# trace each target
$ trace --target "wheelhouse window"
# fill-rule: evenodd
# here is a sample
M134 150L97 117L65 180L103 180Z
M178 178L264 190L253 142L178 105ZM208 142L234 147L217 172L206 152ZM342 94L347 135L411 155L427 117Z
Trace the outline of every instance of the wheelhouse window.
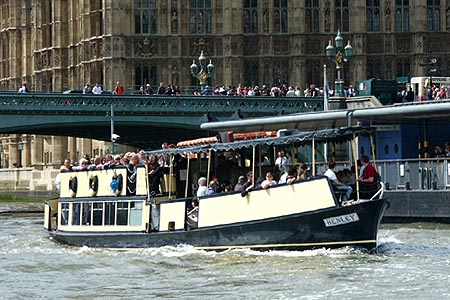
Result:
M128 220L129 202L121 202L117 203L117 225L128 225Z
M80 225L81 209L81 203L73 203L72 206L72 220L71 224L74 225Z
M156 4L156 0L135 0L135 34L157 34L157 19L158 13Z
M93 203L93 220L92 224L95 226L99 226L103 225L103 203Z
M68 225L69 215L69 203L62 203L61 206L61 212L60 221L61 225Z
M440 6L440 0L427 0L427 18L428 30L431 31L440 31L441 29Z
M409 0L396 0L396 31L399 32L408 32L409 30Z
M212 31L212 9L211 0L190 0L190 30L192 34L210 34Z
M114 202L105 202L105 208L104 217L105 215L104 225L115 225L116 207L116 203Z
M274 0L274 33L287 33L288 31L288 1L286 0Z
M380 32L381 30L381 25L380 4L380 0L366 0L366 20L367 32Z
M348 32L350 31L349 24L349 9L348 0L335 0L335 31L336 33L339 29L341 32Z
M258 15L257 0L244 0L243 9L243 17L244 29L244 33L258 33Z

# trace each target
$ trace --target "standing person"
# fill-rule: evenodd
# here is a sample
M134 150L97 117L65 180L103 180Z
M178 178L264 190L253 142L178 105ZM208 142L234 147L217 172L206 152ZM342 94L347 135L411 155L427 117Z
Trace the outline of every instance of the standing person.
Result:
M336 165L336 163L332 161L331 161L329 162L328 163L328 168L324 175L327 176L337 189L341 191L344 191L345 193L343 196L342 201L346 201L350 199L353 191L353 189L349 186L344 185L337 177L334 171L334 169Z
M376 192L378 188L379 175L375 168L370 162L369 158L366 154L361 157L361 163L364 168L361 176L359 180L360 182L360 192L361 198L369 198L373 196Z
M29 90L27 86L27 82L23 82L22 86L19 88L18 92L21 93L29 93Z
M100 83L97 82L95 86L92 89L92 93L96 95L101 95L103 91L102 92L102 88L100 84Z
M86 94L91 93L90 84L88 83L86 83L83 89L83 94Z
M355 97L355 91L352 85L353 84L350 84L348 89L347 90L347 97Z
M114 91L114 93L117 95L123 95L124 93L124 88L118 80Z
M153 95L154 93L149 83L147 83L145 89L145 94L148 95Z
M198 197L209 195L208 194L207 179L204 177L200 177L198 181L198 187L196 195Z
M166 88L165 88L163 83L161 80L157 93L159 95L164 95L166 92Z

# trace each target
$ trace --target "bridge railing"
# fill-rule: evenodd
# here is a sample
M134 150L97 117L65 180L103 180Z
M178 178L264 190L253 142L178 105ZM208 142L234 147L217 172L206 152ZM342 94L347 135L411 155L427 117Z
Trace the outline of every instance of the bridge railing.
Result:
M288 113L319 111L323 110L323 98L299 97L240 97L218 96L202 96L128 95L96 95L41 93L20 94L16 93L11 94L1 93L0 98L0 111L31 111L44 112L81 111L92 113L109 111L112 103L116 112L123 113L160 113L164 112L187 113L201 112L224 113L234 112L238 110L242 113L264 115L274 115Z

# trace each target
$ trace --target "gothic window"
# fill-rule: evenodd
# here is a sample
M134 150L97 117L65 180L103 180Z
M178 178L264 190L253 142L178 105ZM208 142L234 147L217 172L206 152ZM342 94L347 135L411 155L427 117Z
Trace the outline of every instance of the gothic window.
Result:
M409 0L396 0L396 31L399 32L408 32L409 30Z
M92 3L91 1L90 22L90 26L91 36L99 36L103 35L103 14L102 1L97 2L93 1Z
M259 63L256 61L247 61L245 62L244 63L244 85L248 87L249 86L254 86L259 84Z
M208 34L212 32L212 9L211 0L190 0L190 29L191 33L196 34Z
M288 31L288 5L287 0L274 0L274 33L287 33Z
M152 85L153 87L156 85L157 81L157 69L155 65L136 65L135 68L135 85L137 90L141 87L139 86L144 86L148 83Z
M339 29L341 32L348 32L350 31L349 26L349 9L348 0L335 0L335 31L336 33Z
M49 2L43 2L41 8L41 22L42 31L41 29L42 35L42 48L48 48L52 47L52 24L53 26L52 19L52 1L47 1Z
M258 17L257 0L244 0L243 11L244 33L258 33Z
M367 78L373 78L384 79L384 77L382 71L382 61L380 60L375 60L377 59L373 60L369 60L367 64Z
M156 0L136 0L135 5L135 34L157 34L157 17L158 13L156 4Z
M405 77L410 76L410 64L409 59L398 59L397 62L397 77Z
M320 76L323 74L323 70L321 70L321 66L324 64L322 62L318 60L308 59L305 66L306 72L306 82L305 87L309 87L311 84L315 84L318 88L323 82L323 78Z
M367 32L380 32L381 30L381 25L380 4L380 0L366 0L366 20Z
M306 0L306 6L305 10L306 16L305 14L306 30L308 32L319 32L320 28L319 27L319 23L320 9L319 0Z
M274 62L274 84L278 86L280 86L283 84L287 84L289 81L289 70L288 72L289 61L287 60L280 60Z
M441 24L440 11L440 0L427 0L427 16L428 30L431 31L440 31L441 29L440 22Z

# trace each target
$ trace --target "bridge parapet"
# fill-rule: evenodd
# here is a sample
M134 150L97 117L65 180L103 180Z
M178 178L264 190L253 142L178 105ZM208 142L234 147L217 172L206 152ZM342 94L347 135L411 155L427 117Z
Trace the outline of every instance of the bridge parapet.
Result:
M208 112L220 115L231 114L237 111L253 116L269 116L304 112L323 111L323 99L307 97L238 97L216 96L162 96L154 95L150 96L144 95L93 95L41 93L19 94L15 93L7 94L3 92L0 96L0 112L9 112L32 111L44 114L50 113L73 112L91 114L103 114L110 109L112 103L116 114L180 114L191 114L196 115Z

